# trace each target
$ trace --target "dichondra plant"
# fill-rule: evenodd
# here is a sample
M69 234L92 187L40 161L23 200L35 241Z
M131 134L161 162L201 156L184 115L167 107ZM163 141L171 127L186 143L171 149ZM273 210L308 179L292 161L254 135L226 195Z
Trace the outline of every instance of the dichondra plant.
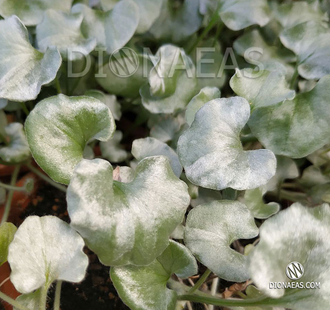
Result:
M84 281L89 262L86 248L97 256L102 265L110 267L110 279L122 301L132 310L165 310L194 309L196 303L233 309L260 309L327 310L330 304L330 244L328 240L330 224L330 34L328 14L330 7L327 1L221 0L102 0L98 1L70 0L0 0L0 167L8 166L11 172L10 182L0 174L0 203L3 209L0 227L0 266L8 262L11 269L10 280L20 294L15 300L0 290L0 299L17 310L45 310L50 307L49 290L55 285L54 310L60 310L62 282L80 283ZM18 186L17 179L26 169L65 194L69 221L50 214L27 216L22 223L10 218L14 192L32 193L34 182L31 178Z

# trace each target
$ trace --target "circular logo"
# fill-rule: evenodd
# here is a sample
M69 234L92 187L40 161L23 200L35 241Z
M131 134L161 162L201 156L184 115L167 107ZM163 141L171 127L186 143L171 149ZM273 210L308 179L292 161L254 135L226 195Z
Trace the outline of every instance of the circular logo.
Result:
M304 274L304 269L301 263L297 262L291 262L291 263L287 265L286 269L286 273L287 277L291 279L292 280L297 280L301 278Z
M134 50L130 48L125 47L120 49L119 49L112 53L109 62L109 66L112 73L119 77L127 77L131 76L138 70L139 64L139 58L135 51Z

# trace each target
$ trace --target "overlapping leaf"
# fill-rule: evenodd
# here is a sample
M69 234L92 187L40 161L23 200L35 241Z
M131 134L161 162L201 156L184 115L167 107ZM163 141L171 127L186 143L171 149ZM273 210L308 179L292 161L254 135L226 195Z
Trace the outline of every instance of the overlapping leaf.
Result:
M72 61L74 60L81 59L90 53L95 48L96 44L95 38L86 39L82 34L80 27L84 17L80 14L67 14L51 10L47 10L44 15L43 21L36 26L36 34L38 47L41 52L45 52L49 47L56 47L60 52L63 59Z
M248 120L250 115L250 107L248 102L243 98L237 97L226 99L215 99L205 104L196 114L195 119L190 128L185 131L180 138L178 144L178 154L186 173L187 178L193 183L203 187L220 190L229 187L240 190L255 188L265 184L275 174L276 164L276 160L274 154L268 150L262 150L244 151L240 141L240 132Z
M174 173L178 177L180 177L182 171L182 167L179 160L178 156L174 150L165 143L149 136L148 138L134 140L132 146L132 155L139 161L146 157L153 156L162 155L168 157L172 168Z
M247 239L252 238L258 235L258 229L250 212L242 203L235 201L220 200L197 206L189 214L186 223L185 238L185 242L187 246L197 258L201 262L220 277L229 281L234 281L243 282L249 278L245 265L246 261L246 257L230 248L231 243L238 239Z
M252 279L259 289L269 296L275 299L273 304L296 310L327 309L329 302L329 287L328 283L329 273L329 263L326 258L330 253L329 243L327 237L329 233L330 215L330 207L326 204L316 208L307 208L296 202L289 208L269 219L261 226L260 233L260 241L254 251L250 254L249 261L249 269ZM286 267L292 262L299 262L304 268L304 272L298 282L303 284L305 288L299 289L286 288L270 289L270 282L287 282L291 280L286 277ZM320 288L316 289L307 289L306 282L320 282Z
M122 162L127 158L128 154L126 150L120 145L120 141L121 141L123 137L123 133L120 131L116 131L113 136L111 140L104 142L100 142L100 147L102 155L103 158L107 159L111 162L114 163L118 163Z
M98 159L91 161L84 160L79 163L76 168L68 189L68 209L71 220L71 224L83 237L90 248L96 253L103 264L112 266L129 264L140 265L145 265L149 264L164 251L168 244L168 238L177 225L181 223L185 212L190 200L186 185L174 175L167 158L159 156L145 158L137 166L134 180L128 183L123 183L113 180L113 169L108 162Z
M69 12L72 4L73 0L25 0L23 4L21 0L0 0L0 15L4 17L8 17L12 15L17 15L22 21L26 26L34 26L41 22L43 18L43 12L49 9L65 12Z
M197 273L197 264L195 259L188 249L182 245L171 240L169 245L163 253L154 261L150 265L141 267L137 266L131 266L115 267L111 268L111 278L120 297L132 310L175 310L177 293L171 290L166 287L167 282L174 273L181 278L186 278Z
M308 155L320 148L330 141L330 126L328 121L330 116L329 92L330 82L330 76L326 76L320 80L315 88L310 92L299 94L292 100L287 100L272 106L260 108L253 113L249 122L249 125L253 133L265 147L271 150L276 154L296 158L300 158Z
M22 293L28 294L42 287L48 288L55 280L61 280L71 282L80 282L84 278L88 263L88 257L83 252L84 243L82 238L66 223L56 217L52 216L39 217L35 216L29 216L18 229L9 248L8 261L12 271L11 276L11 280L17 290Z
M13 16L0 21L0 39L1 43L0 50L0 98L4 98L16 101L26 101L35 99L41 90L41 86L46 84L55 79L58 70L61 64L61 57L58 51L54 49L48 49L44 54L33 48L29 41L28 33L26 28L16 16Z
M81 29L83 34L89 39L96 38L98 48L106 48L106 51L110 54L124 46L129 41L136 31L139 21L139 14L138 7L133 0L122 0L115 5L112 10L106 12L92 9L85 5L81 4L77 4L70 10L74 13L82 13L84 17Z
M104 104L95 98L83 96L81 97L68 97L64 95L53 96L38 103L28 117L25 124L25 128L29 145L34 158L41 168L54 180L61 183L68 184L73 173L73 169L83 157L83 152L87 143L91 139L96 139L102 141L106 141L111 138L115 130L115 123L109 108Z

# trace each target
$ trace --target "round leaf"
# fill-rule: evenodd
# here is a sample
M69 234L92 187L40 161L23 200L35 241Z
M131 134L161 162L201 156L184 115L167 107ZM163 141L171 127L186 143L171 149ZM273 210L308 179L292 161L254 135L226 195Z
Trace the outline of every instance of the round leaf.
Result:
M26 101L35 99L41 90L41 86L49 83L55 79L58 70L61 64L61 57L58 51L53 49L48 49L44 54L33 48L29 41L28 32L26 28L16 16L13 16L0 21L0 41L2 42L0 48L0 98L4 98L15 101Z
M268 150L262 150L244 151L240 139L240 132L248 120L250 115L250 108L248 102L244 99L240 97L233 97L228 99L215 99L205 104L196 114L195 119L190 128L185 131L180 138L178 144L178 154L186 173L187 178L193 183L203 187L220 190L229 187L240 190L256 188L267 183L270 178L275 174L276 166L276 159L273 153Z
M111 162L114 163L118 163L122 162L127 158L128 154L123 148L120 144L121 139L122 141L123 135L121 131L116 131L114 134L112 139L108 141L104 142L100 142L100 147L102 155L102 157L107 159Z
M94 139L105 141L109 140L112 136L115 130L115 123L108 107L97 99L90 97L69 97L62 95L52 97L48 98L38 103L29 115L26 121L25 126L27 137L33 157L41 168L54 180L61 183L68 184L73 173L73 169L80 161L83 157L83 153L86 145L89 140Z
M330 291L328 283L330 266L327 258L330 253L330 248L328 240L330 221L330 210L329 205L325 204L316 208L307 208L296 202L292 206L269 219L260 227L260 242L249 256L249 269L253 282L257 285L259 289L272 298L279 298L275 300L277 305L296 310L327 309L329 305L329 297ZM286 288L270 289L270 282L288 282L292 281L286 276L286 267L292 262L299 262L304 267L304 274L298 281L304 285L308 282L320 282L320 289L298 289Z
M36 36L39 49L44 52L50 47L56 47L60 52L63 59L72 61L83 58L95 49L96 43L95 38L87 39L82 35L80 28L83 19L83 15L73 14L67 14L51 10L47 10L41 23L36 28Z
M59 280L78 283L83 280L88 264L88 257L83 253L84 241L69 225L56 217L52 216L39 217L35 216L29 216L18 229L9 248L8 261L12 271L11 276L11 280L17 290L22 293L27 294L43 286L49 287L55 280Z
M132 310L175 310L177 293L167 288L166 283L174 273L181 278L186 278L197 273L197 264L195 259L188 249L182 245L171 240L169 245L163 253L154 261L150 265L141 267L137 266L131 266L115 267L111 268L111 278L120 297Z
M249 26L257 24L262 27L268 23L270 19L270 11L266 0L253 0L255 1L245 0L236 1L230 0L223 0L219 3L221 3L219 13L222 20L227 27L233 30L237 31L245 28Z
M326 76L320 80L315 88L310 92L299 94L292 100L288 100L269 107L265 107L258 109L253 113L249 122L249 126L252 132L265 147L270 149L276 154L296 158L305 157L323 146L330 141L330 125L329 121L330 115L330 106L329 102L330 90L330 76Z
M179 160L178 156L174 150L165 143L158 140L154 138L149 137L147 138L134 140L132 146L132 155L139 161L147 157L151 156L162 155L168 157L172 168L174 173L178 177L180 177L182 171L182 167Z
M187 246L202 264L206 266L221 278L231 281L243 282L249 278L245 265L246 261L246 257L230 248L231 243L238 239L249 239L258 236L258 229L254 223L254 219L249 210L242 204L236 201L229 201L224 200L220 201L214 201L210 203L197 206L189 213L186 223L185 238L185 242Z
M128 183L123 183L113 180L113 168L107 161L96 159L92 161L83 160L77 166L68 189L68 210L71 220L71 224L83 237L90 248L96 253L103 264L112 266L129 264L140 265L145 265L149 264L164 251L168 244L169 236L182 221L190 200L186 184L178 179L173 173L167 158L160 156L146 158L137 165L135 179Z

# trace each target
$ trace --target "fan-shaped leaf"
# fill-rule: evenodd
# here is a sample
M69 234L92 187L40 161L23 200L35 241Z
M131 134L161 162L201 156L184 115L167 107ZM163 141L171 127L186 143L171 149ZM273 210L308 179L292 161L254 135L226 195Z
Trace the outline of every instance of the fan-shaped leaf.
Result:
M33 48L29 41L27 29L15 15L4 20L0 20L0 39L1 43L0 48L0 98L5 98L11 100L22 101L26 101L35 99L41 90L41 86L50 82L54 79L61 64L61 57L58 51L53 49L48 49L44 54Z
M44 100L38 103L28 117L25 124L26 133L33 157L42 169L54 180L61 183L68 184L73 173L73 169L83 157L83 152L87 143L91 139L96 139L102 141L106 141L111 138L115 130L115 123L108 107L97 99L90 97L69 97L62 95L58 95Z
M92 161L83 160L78 164L68 189L68 209L71 220L71 224L84 238L87 244L99 257L103 264L112 266L129 264L140 265L145 265L149 264L164 251L168 244L168 238L177 225L181 223L186 209L189 205L190 199L186 185L175 176L170 166L167 158L161 156L145 158L137 165L135 179L129 183L123 183L113 180L113 170L110 164L104 160L96 159Z
M197 273L197 264L195 259L188 249L182 245L171 240L169 245L163 253L154 261L150 265L141 267L137 266L127 266L111 268L111 278L120 297L132 310L175 310L177 292L171 290L166 287L166 283L174 273L181 278L186 278Z
M41 23L37 25L36 30L37 43L40 51L44 52L51 47L56 47L60 52L63 59L72 61L83 58L95 49L96 43L95 38L86 39L82 34L80 28L83 18L82 14L68 14L51 10L45 11L44 17Z
M197 258L201 262L221 278L231 281L243 282L249 278L245 265L246 257L230 248L231 243L238 239L248 239L258 236L258 229L255 224L253 217L246 206L236 201L229 201L223 200L221 201L214 201L210 203L197 206L189 213L186 223L185 238L185 242L187 246Z
M196 114L195 119L190 128L186 130L180 138L178 144L178 154L186 173L187 178L193 183L203 187L220 190L229 187L240 190L255 188L265 184L275 174L276 164L276 160L274 154L268 150L262 150L244 151L239 138L240 132L248 120L250 115L250 108L248 102L239 96L227 99L215 99L205 104Z
M265 107L258 109L252 114L249 125L253 133L265 147L271 150L276 154L296 158L305 157L323 146L330 141L330 124L328 121L330 117L330 105L329 100L330 92L330 76L326 76L320 80L315 88L310 92L299 94L292 100L287 100L276 105Z
M260 242L249 256L249 270L253 280L260 290L269 296L276 299L274 303L277 305L296 310L327 309L329 302L329 287L328 283L330 266L327 258L330 253L330 248L328 240L330 219L330 207L326 204L316 208L307 208L296 202L289 208L269 219L260 227ZM292 262L299 262L304 267L304 272L297 284L301 283L306 287L302 289L286 288L270 289L270 282L287 282L291 281L286 275L286 267ZM317 289L307 289L306 282L320 282L320 287Z
M79 282L83 280L88 263L88 258L83 252L84 243L82 238L66 223L56 217L52 216L39 217L35 216L29 216L18 229L9 248L8 260L12 271L11 276L11 280L17 290L22 293L27 294L44 286L48 288L55 280L61 280L71 282Z

